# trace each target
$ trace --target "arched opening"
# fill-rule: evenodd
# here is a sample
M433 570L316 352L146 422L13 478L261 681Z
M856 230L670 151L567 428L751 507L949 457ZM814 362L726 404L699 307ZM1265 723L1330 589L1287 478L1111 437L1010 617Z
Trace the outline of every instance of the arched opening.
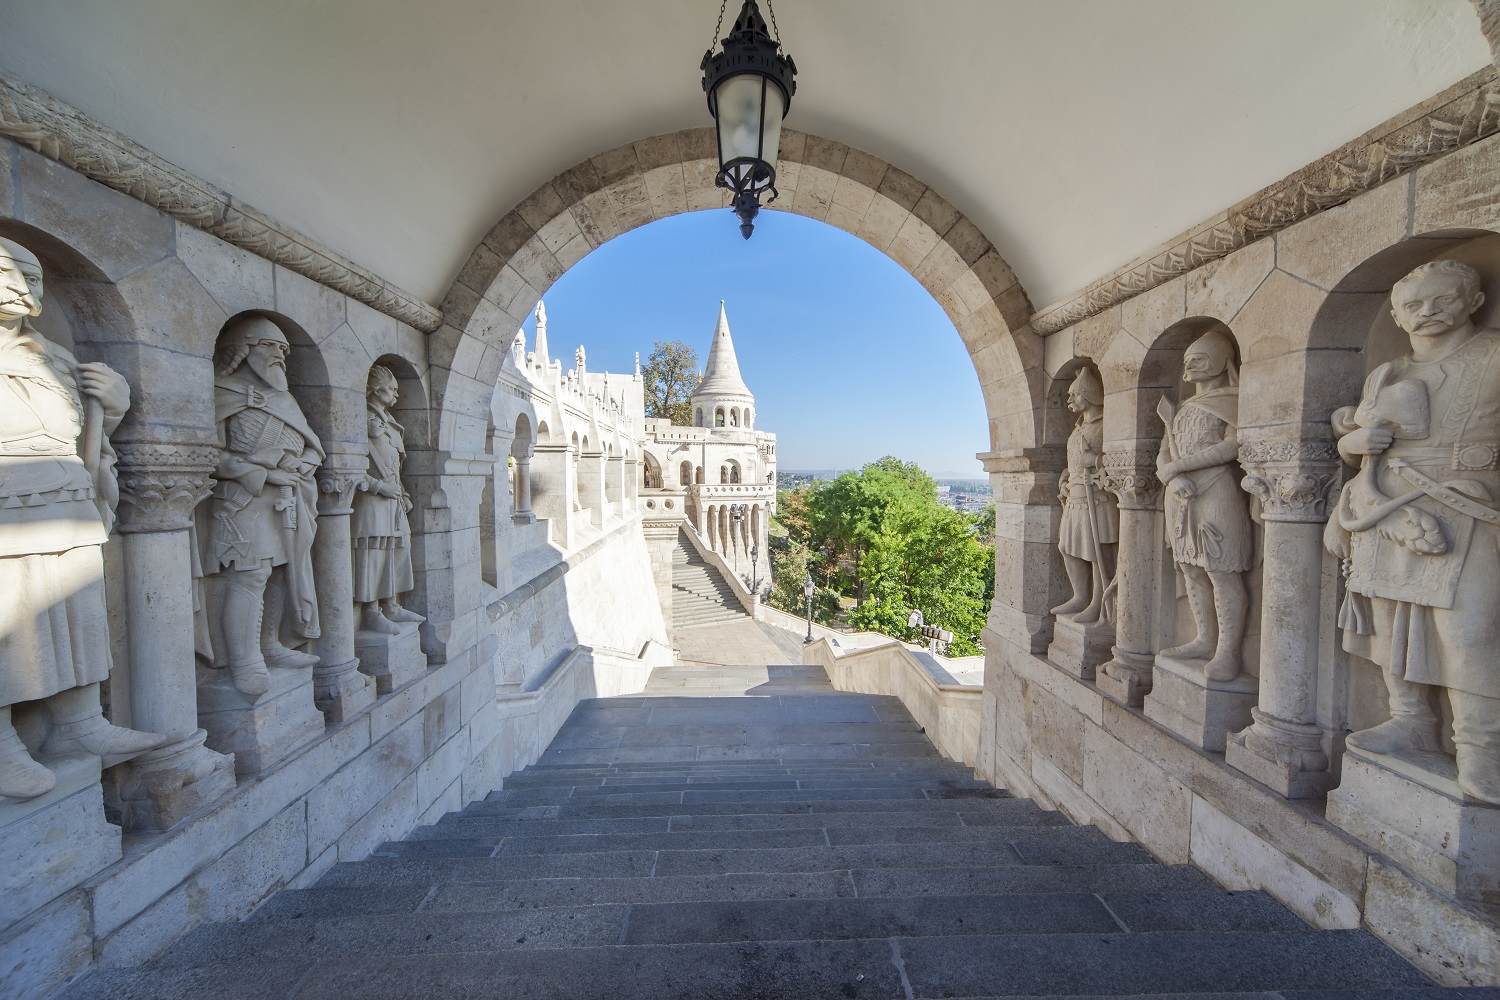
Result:
M694 427L703 427L703 411L702 407L696 407L694 414Z
M679 479L680 485L685 486L691 485L693 481L693 467L691 461L683 461L679 467Z
M717 407L714 412L714 426L722 429L726 424L725 410L721 407Z
M642 454L641 468L642 472L641 483L643 489L662 489L665 485L661 467L657 459L648 452Z
M740 423L740 411L738 407L731 407L729 413L729 426L734 427L738 427Z
M719 471L719 482L721 485L729 483L729 469L727 465L722 465Z
M694 483L700 485L704 484L704 471L702 466L697 466L694 471Z

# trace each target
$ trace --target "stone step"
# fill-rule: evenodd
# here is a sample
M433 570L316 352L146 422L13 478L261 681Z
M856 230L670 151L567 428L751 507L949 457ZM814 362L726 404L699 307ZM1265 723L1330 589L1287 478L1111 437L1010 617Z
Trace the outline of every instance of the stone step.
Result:
M317 884L321 887L433 884L441 882L567 877L631 878L686 875L714 875L747 872L822 872L856 869L928 869L1033 865L1156 864L1140 845L1084 837L1072 843L1056 839L930 844L902 844L775 848L729 848L713 850L641 850L392 859L377 857L334 865Z
M337 954L344 960L390 955L451 954L587 947L799 940L843 940L940 937L973 934L995 937L1091 933L1238 932L1315 933L1268 897L1253 893L1118 894L1106 896L1085 893L982 896L782 899L559 906L481 912L425 909L419 912L266 918L239 925L208 925L192 932L157 961L157 967L198 966L240 961L298 961L311 949Z
M873 787L884 788L895 786L922 789L989 789L987 783L971 778L943 776L894 777L879 773L824 777L751 777L713 776L699 780L667 781L600 779L587 779L580 782L573 779L512 783L508 780L503 790L542 789L570 789L574 798L585 798L598 795L671 791L740 790L788 789L803 790Z
M626 804L598 802L554 803L547 806L521 807L488 800L472 803L458 814L465 817L490 816L531 819L604 819L649 817L799 814L831 814L909 812L964 812L966 824L988 811L1010 809L1018 800L1005 797L992 799L860 798L765 801L748 804L736 802L659 802Z
M689 827L676 830L642 832L571 833L551 832L545 824L531 824L538 829L492 831L467 830L468 836L416 838L382 844L371 857L412 858L437 857L497 857L527 854L580 853L645 850L713 850L751 848L757 849L902 844L965 844L975 842L1015 843L1040 840L1049 843L1109 843L1097 829L1051 822L1017 826L834 828L819 827L758 829L702 830Z
M580 803L668 805L674 804L719 803L759 804L774 802L812 802L862 799L869 800L948 800L965 797L986 798L995 795L995 790L986 788L930 788L879 785L870 787L782 788L739 790L728 788L699 790L675 788L656 791L612 791L608 788L583 790L570 787L544 787L503 790L492 794L487 801L515 807ZM595 794L574 794L586 791Z
M984 839L977 831L1016 826L1048 827L1070 825L1061 813L1040 811L1027 801L1029 809L1010 812L995 818L1003 823L978 822L967 824L961 812L907 813L744 814L731 816L668 816L583 820L507 819L459 814L445 818L436 824L417 828L408 835L409 840L493 838L492 842L508 837L732 831L826 830L830 839L856 837L857 831L896 832L918 830L950 830L954 839Z
M377 950L357 956L310 947L288 962L230 962L175 968L158 967L96 975L69 999L188 995L187 989L216 977L225 984L253 979L263 969L304 976L299 995L357 998L431 996L526 997L532 1000L652 1000L667 996L765 1000L852 996L862 999L911 997L1132 996L1168 993L1241 993L1290 990L1426 989L1431 982L1364 931L1328 931L1317 934L1277 931L1231 931L933 936L917 938L783 941L555 948L514 948L498 963L489 951L394 954Z

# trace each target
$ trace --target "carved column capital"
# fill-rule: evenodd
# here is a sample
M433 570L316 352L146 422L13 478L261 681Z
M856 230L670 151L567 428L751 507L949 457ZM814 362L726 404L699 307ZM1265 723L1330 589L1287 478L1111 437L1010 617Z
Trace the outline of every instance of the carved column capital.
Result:
M1156 461L1159 445L1155 443L1140 443L1133 446L1106 450L1101 461L1104 488L1117 497L1119 508L1130 510L1157 510L1161 508L1162 496L1162 485L1156 473Z
M352 502L355 492L367 488L366 478L369 465L368 456L363 453L345 453L335 452L327 455L322 465L315 474L319 495L319 515L348 515L352 513Z
M1242 487L1261 501L1264 519L1268 521L1313 523L1327 521L1329 496L1340 479L1342 460L1334 443L1325 441L1264 441L1241 443L1239 459L1246 472Z
M123 532L161 532L185 530L190 526L194 507L211 493L213 482L211 475L217 464L218 450L212 445L121 442L115 445L118 460L116 470L120 493L116 527Z

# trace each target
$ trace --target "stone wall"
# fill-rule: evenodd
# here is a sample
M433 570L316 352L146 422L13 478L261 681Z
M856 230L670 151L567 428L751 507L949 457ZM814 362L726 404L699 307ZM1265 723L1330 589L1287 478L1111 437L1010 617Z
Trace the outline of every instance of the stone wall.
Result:
M1197 863L1230 888L1265 888L1318 926L1365 926L1445 983L1500 983L1500 807L1471 792L1484 765L1478 754L1455 776L1448 689L1422 689L1440 716L1433 745L1383 752L1355 751L1345 738L1389 719L1382 667L1345 649L1342 625L1356 629L1341 558L1325 548L1325 524L1356 471L1337 450L1336 410L1359 403L1371 371L1411 350L1390 315L1392 284L1421 264L1447 258L1477 267L1488 299L1473 316L1475 328L1494 327L1500 275L1500 138L1490 137L1458 150L1203 262L1048 333L1037 365L1042 432L1000 441L986 457L998 503L997 591L989 627L979 769L990 778L1123 838L1138 839L1164 861ZM1203 517L1229 532L1224 510L1177 499L1158 477L1158 453L1174 459L1193 448L1166 442L1160 399L1182 409L1193 389L1182 382L1186 355L1212 330L1223 336L1238 372L1237 444L1211 461L1242 490L1250 519L1249 571L1249 610L1232 680L1204 678L1212 648L1163 655L1196 633L1184 593L1192 586L1168 540ZM1110 556L1114 614L1084 624L1052 611L1071 594L1059 541L1088 532L1058 506L1059 482L1079 481L1080 469L1119 509L1117 556ZM1096 370L1102 385L1102 446L1089 459L1067 443L1083 422L1063 405L1080 368ZM1432 418L1447 419L1493 388L1477 373L1474 391ZM1489 652L1473 647L1457 651L1482 673ZM1456 545L1450 508L1435 508Z
M48 756L48 740L62 728L50 701L11 705L23 748L56 778L51 792L0 802L7 863L0 875L0 994L44 997L85 968L147 961L199 922L243 917L279 887L309 885L328 869L492 790L506 773L535 759L580 697L639 690L651 668L671 658L635 503L634 441L629 420L584 392L571 412L608 431L609 443L586 454L597 462L598 509L564 546L550 544L546 525L514 517L511 456L533 457L535 436L513 451L515 419L468 452L437 447L446 402L434 397L428 335L339 291L83 176L32 149L0 141L0 235L36 255L47 280L35 332L85 362L105 362L130 385L130 409L107 437L117 455L118 522L102 552L108 623L71 639L109 647L114 663L102 692L108 721L166 739L158 748L119 763L107 755ZM316 526L309 565L321 626L266 670L266 690L221 663L228 614L202 591L220 571L204 555L230 511L224 455L235 447L214 357L247 323L261 342L284 340L290 395L322 453L315 472L298 471L317 504L282 495L274 531L294 531L287 509ZM399 603L419 617L376 632L352 565L362 503L385 481L393 505L407 502L413 577ZM377 364L394 376L386 417L401 429L406 453L389 476L372 455L372 372Z

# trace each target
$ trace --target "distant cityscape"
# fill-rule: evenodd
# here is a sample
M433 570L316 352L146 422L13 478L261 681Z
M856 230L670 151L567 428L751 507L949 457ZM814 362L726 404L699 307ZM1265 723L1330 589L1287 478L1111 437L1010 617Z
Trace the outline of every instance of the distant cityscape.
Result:
M968 513L979 514L994 500L990 483L984 479L961 478L937 478L939 502L955 510ZM803 470L795 471L779 470L777 474L777 489L789 491L811 486L817 481L831 481L847 470Z

